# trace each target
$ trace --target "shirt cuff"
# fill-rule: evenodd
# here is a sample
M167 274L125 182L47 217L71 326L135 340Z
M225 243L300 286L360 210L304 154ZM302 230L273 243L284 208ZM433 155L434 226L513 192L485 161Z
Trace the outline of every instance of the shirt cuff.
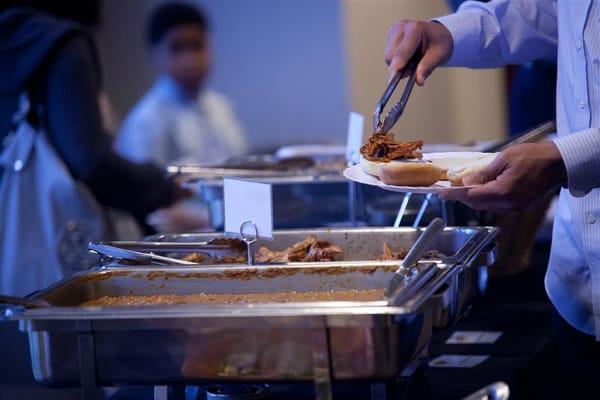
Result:
M600 131L596 128L591 128L571 134L567 136L560 137L553 140L558 149L565 164L568 178L568 188L570 193L575 197L583 197L593 189L600 187Z
M477 17L478 11L468 10L464 10L456 13L436 18L431 21L436 22L441 24L448 29L451 34L453 41L453 51L451 57L444 66L456 67L468 66L473 64L476 59L480 49L479 34L481 30Z

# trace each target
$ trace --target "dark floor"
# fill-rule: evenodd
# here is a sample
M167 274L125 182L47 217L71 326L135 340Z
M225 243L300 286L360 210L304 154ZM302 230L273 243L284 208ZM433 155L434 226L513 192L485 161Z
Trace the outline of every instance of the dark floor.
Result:
M453 327L435 334L430 351L431 359L443 354L488 355L489 359L472 368L426 368L414 374L411 379L394 388L397 398L442 400L459 399L495 381L504 381L510 385L512 399L539 398L539 389L548 375L552 348L551 333L551 308L544 291L543 280L548 254L548 243L536 245L530 269L516 276L491 280L487 295L478 300L466 316ZM47 389L34 383L30 371L26 335L17 332L15 323L0 323L0 337L3 343L14 343L10 346L0 345L0 400L61 399L79 399L79 390ZM456 330L501 331L502 335L495 344L445 344L446 339ZM352 399L369 399L370 387L364 384L350 385L335 386L335 398ZM271 399L305 399L313 397L311 385L301 388L273 387ZM114 399L152 399L152 389L131 389L107 397Z
M551 334L552 308L546 296L543 281L549 252L547 244L536 245L532 258L532 267L516 276L494 279L490 281L488 293L473 306L468 316L446 331L435 334L431 347L431 357L444 354L489 355L489 359L477 366L469 369L455 368L430 368L425 371L422 378L409 398L446 399L458 399L496 381L503 381L510 385L511 399L540 398L540 390L550 373L552 352L552 338ZM456 330L467 331L501 331L502 335L495 344L445 344L446 339Z

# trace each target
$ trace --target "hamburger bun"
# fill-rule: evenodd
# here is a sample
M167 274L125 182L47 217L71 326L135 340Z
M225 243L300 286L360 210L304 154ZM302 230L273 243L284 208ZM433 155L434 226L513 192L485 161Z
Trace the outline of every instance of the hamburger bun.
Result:
M370 161L361 156L360 161L360 166L365 173L378 178L387 185L422 187L430 186L441 180L448 180L454 186L464 186L463 178L484 169L498 155L493 153L458 153L454 154L440 153L432 153L430 159L428 154L423 155L426 161L418 159L403 159L384 162Z
M430 162L393 161L386 163L380 163L379 170L379 178L386 184L400 186L417 186L415 187L431 186L440 180L445 179L445 174L442 169Z
M360 165L362 169L366 174L379 178L379 169L380 165L385 164L381 162L377 162L368 160L361 155L360 160Z
M480 158L472 160L465 160L465 162L461 164L449 167L446 173L447 174L447 178L453 186L464 186L463 178L467 176L479 172L488 166L491 162L495 158L496 154L490 154Z

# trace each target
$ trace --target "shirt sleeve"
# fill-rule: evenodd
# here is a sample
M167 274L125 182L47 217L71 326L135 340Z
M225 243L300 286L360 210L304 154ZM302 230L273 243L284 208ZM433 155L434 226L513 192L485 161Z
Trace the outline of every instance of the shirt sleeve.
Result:
M174 200L176 187L174 183L168 179L162 169L152 164L139 165L130 162L117 155L113 149L112 138L103 130L98 100L99 78L91 45L83 37L74 37L62 45L48 62L46 72L43 76L45 91L41 99L45 110L45 122L49 139L74 177L87 185L102 204L131 212L140 218L157 208L168 205Z
M232 104L225 96L212 92L211 95L211 107L214 118L218 121L219 129L226 138L229 145L236 155L242 155L248 153L249 147L244 130L235 112Z
M223 111L226 116L228 136L230 137L232 142L234 143L234 147L238 154L241 155L246 154L249 150L248 143L241 124L236 115L232 106L229 102L226 102L226 109Z
M127 118L117 139L117 151L124 157L133 162L139 163L148 162L154 162L161 165L165 165L173 161L170 156L171 152L171 142L169 139L168 129L165 125L164 120L164 112L162 115L159 110L146 109L142 103L142 108L136 108ZM153 114L155 117L148 117Z
M600 187L600 130L597 128L591 128L561 137L553 140L562 156L566 168L568 179L568 188L571 194L576 197L583 197L593 189Z
M433 19L446 27L452 35L454 46L453 53L446 65L479 68L497 67L508 64L519 64L539 59L555 59L557 52L557 19L556 0L494 0L488 3L473 1L464 2L456 13Z

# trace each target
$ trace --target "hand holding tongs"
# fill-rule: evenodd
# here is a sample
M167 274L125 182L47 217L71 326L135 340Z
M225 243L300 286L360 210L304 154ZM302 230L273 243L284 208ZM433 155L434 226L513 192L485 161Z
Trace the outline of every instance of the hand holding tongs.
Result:
M416 72L417 66L422 57L421 51L418 48L402 70L397 71L389 83L383 95L377 104L374 112L373 123L373 129L374 133L387 133L395 124L401 116L403 112L416 81ZM409 74L408 80L399 102L394 104L382 122L381 115L385 106L401 80L407 74Z

